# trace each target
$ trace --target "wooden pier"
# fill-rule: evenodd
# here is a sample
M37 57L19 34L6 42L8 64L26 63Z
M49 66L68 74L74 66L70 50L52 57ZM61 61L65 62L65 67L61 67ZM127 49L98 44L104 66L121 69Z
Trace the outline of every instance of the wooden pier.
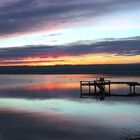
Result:
M94 97L92 96L99 97L102 101L105 97L106 96L130 96L128 97L133 96L140 96L140 93L136 93L136 87L139 86L140 86L140 83L136 82L111 82L110 80L106 80L103 78L97 78L96 80L90 81L80 81L80 97ZM114 85L112 84L123 85L127 85L129 88L129 93L127 94L112 94L111 91L111 85Z

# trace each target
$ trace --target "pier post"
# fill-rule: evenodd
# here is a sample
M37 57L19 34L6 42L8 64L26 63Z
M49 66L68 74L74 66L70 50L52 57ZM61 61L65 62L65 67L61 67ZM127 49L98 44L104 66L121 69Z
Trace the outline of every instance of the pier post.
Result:
M96 96L97 88L96 90L96 85L94 85L94 93Z
M89 81L89 83L89 94L90 96L91 92L90 86L91 88L90 83Z
M130 85L130 95L135 95L136 94L135 87L137 85Z
M111 89L110 83L109 81L109 96L111 96L111 92L110 87Z
M135 95L136 94L135 89L135 84L133 87L133 95Z
M80 99L82 96L82 81L80 81Z
M130 95L132 95L132 86L130 84Z

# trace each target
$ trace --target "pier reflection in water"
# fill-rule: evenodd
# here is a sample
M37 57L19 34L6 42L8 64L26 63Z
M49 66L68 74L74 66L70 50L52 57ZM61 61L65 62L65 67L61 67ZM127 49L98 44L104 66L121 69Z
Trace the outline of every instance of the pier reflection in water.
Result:
M105 78L101 77L103 78L96 78L96 80L88 81L80 81L80 97L91 97L96 96L94 97L101 99L99 100L104 100L105 98L105 96L123 96L121 97L130 96L128 97L136 96L140 96L140 93L136 93L136 87L139 86L140 86L140 83L138 82L126 81L128 82L124 81L123 82L121 81L113 82L109 80L105 80ZM130 92L127 94L111 94L111 87L113 84L120 85L126 85L130 88ZM82 90L84 89L86 88L86 90ZM108 86L108 91L107 89Z

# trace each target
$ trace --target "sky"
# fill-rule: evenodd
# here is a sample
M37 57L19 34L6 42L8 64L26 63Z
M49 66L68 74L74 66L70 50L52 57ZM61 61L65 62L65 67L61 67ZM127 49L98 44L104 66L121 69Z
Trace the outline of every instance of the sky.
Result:
M0 66L14 66L29 65L33 66L48 65L64 65L68 64L72 65L103 64L123 64L140 63L140 10L139 6L140 4L140 0L69 0L0 0Z

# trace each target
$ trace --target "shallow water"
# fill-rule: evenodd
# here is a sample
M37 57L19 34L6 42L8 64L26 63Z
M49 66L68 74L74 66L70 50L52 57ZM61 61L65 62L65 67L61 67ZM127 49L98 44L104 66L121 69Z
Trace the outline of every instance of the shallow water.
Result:
M135 81L140 82L140 77L123 77L100 75L0 75L0 140L7 140L20 139L31 140L62 139L75 139L79 138L84 140L99 139L108 139L106 140L115 139L122 139L119 137L126 135L123 129L129 130L134 134L135 129L139 129L140 113L140 97L107 97L104 101L100 101L94 98L90 99L80 98L79 81L86 80L92 80L97 77L103 76L112 81ZM110 90L114 93L120 93L124 94L129 92L129 88L126 86L121 86L113 85ZM135 90L140 93L140 87Z

